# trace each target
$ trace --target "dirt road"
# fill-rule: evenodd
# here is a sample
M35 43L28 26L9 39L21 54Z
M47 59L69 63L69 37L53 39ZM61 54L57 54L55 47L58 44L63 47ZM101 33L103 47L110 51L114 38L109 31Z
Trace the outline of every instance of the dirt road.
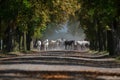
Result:
M0 80L5 80L3 79L12 80L20 80L18 79L27 80L41 80L49 80L47 79L54 80L58 79L63 80L100 80L120 80L120 63L116 62L113 58L109 58L102 56L93 55L89 55L81 53L72 53L65 55L67 53L55 52L47 52L43 53L43 52L41 53L33 54L14 57L1 58L0 61ZM77 54L79 54L79 56L74 56ZM51 54L53 55L50 55Z

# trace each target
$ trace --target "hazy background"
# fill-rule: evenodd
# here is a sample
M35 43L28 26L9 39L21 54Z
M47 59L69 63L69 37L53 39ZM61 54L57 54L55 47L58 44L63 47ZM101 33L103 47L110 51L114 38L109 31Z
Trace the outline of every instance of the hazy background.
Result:
M83 29L80 27L80 22L78 21L74 21L70 22L72 21L68 21L63 24L58 25L53 23L48 25L48 27L45 32L43 36L43 39L47 39L46 38L50 40L53 39L54 40L60 38L62 38L70 40L84 40L85 36Z

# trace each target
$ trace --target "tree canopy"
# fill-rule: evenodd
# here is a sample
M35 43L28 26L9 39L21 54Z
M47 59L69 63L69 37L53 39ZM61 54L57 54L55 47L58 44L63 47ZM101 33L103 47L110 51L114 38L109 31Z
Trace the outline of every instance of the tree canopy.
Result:
M120 17L119 13L120 9L120 1L118 0L88 0L82 1L84 0L79 0L79 1L81 4L81 9L78 11L76 12L79 14L77 14L79 17L80 22L81 20L81 24L87 36L87 37L91 42L91 48L97 50L101 51L106 50L108 50L110 53L110 55L119 54L120 52L120 32L119 34L120 30Z
M79 9L80 7L77 1L78 0L3 0L1 1L0 2L0 11L1 9L0 15L1 33L0 38L3 40L4 44L4 48L8 50L9 51L13 50L14 45L15 47L15 42L17 43L21 43L21 45L24 44L24 47L26 51L26 38L28 42L29 44L30 42L31 38L40 38L42 35L42 31L43 33L49 23L53 22L58 24L63 22L69 19L69 16L74 15L75 11ZM6 39L10 40L7 43ZM16 35L17 33L17 37ZM23 44L22 42L24 42ZM28 47L29 45L28 43Z
M0 39L3 40L3 49L7 51L20 50L30 50L30 44L33 39L36 39L41 38L44 33L46 29L51 29L48 25L56 24L60 24L66 22L67 20L72 21L76 20L80 21L80 27L82 27L83 28L86 35L86 39L90 41L91 43L91 49L95 50L102 51L106 50L110 52L110 55L119 54L120 50L120 13L119 15L120 9L120 1L118 0L0 0L0 33ZM71 27L72 28L75 26Z

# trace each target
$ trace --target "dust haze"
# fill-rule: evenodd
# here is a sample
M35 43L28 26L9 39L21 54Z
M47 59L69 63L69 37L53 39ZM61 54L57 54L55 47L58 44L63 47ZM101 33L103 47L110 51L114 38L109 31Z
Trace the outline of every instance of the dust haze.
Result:
M43 36L43 39L55 40L61 38L63 38L69 40L84 40L85 36L83 29L80 27L80 23L81 22L77 21L72 22L68 21L63 24L58 24L60 25L56 24L52 23L53 24L48 25L48 27L45 32Z

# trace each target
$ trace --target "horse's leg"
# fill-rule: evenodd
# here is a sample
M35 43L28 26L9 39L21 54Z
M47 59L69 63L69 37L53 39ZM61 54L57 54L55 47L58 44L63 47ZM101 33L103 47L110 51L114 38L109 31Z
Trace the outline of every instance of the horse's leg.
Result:
M40 51L41 49L41 44L40 46Z
M71 50L73 50L73 45L71 45Z
M83 45L81 43L81 50L83 50Z
M48 46L47 44L47 49L45 50L48 50Z
M40 48L38 44L37 48L39 52L41 50L38 48Z
M44 49L46 52L46 46L45 44Z
M65 51L66 49L66 44L65 46Z
M68 45L68 50L71 50L71 45Z
M67 45L67 49L68 51L70 46L68 45Z
M73 51L74 49L74 47L72 43L71 48Z
M79 44L80 50L82 50L82 44Z
M40 50L40 44L39 46L39 52Z
M67 45L65 43L65 50L67 50Z
M80 48L82 51L83 47L82 44L80 44Z
M77 44L77 50L80 50L80 44Z
M48 47L47 43L46 46L46 52L48 48Z
M39 51L39 46L37 46L37 50Z
M40 44L39 50L41 50L41 46Z
M86 49L85 42L83 45L83 49L85 50Z
M68 50L71 50L71 45L68 45Z
M68 48L68 50L71 50L71 45L69 45Z

